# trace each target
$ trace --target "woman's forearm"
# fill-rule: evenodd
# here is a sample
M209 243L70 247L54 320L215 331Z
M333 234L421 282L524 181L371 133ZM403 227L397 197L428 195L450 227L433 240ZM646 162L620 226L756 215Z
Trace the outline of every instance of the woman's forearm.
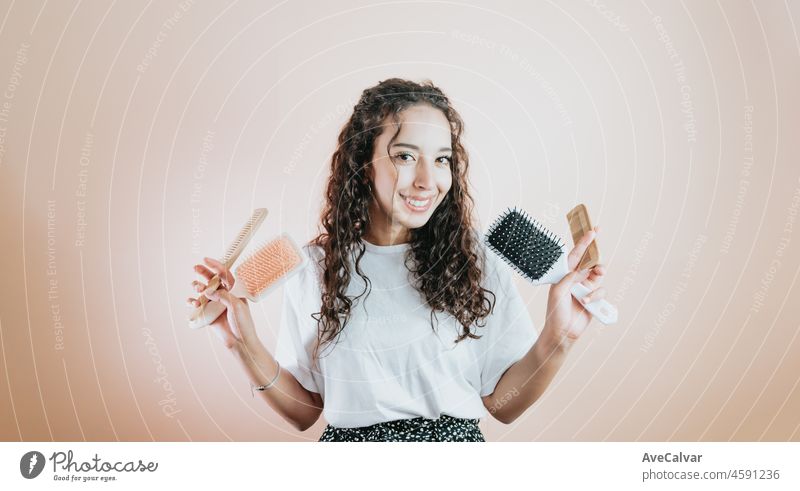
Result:
M313 393L304 388L289 371L281 370L279 377L273 385L265 390L256 392L284 419L300 431L306 430L316 422L322 411L322 401L319 394ZM241 342L233 346L231 350L242 365L252 385L264 385L272 381L277 371L277 364L275 359L260 342L251 342L246 344Z
M550 339L546 335L540 337L526 355L507 370L498 382L494 392L490 395L483 398L484 404L493 416L502 422L507 424L512 422L537 400L545 391L562 365L568 353L571 343L567 340L559 342Z

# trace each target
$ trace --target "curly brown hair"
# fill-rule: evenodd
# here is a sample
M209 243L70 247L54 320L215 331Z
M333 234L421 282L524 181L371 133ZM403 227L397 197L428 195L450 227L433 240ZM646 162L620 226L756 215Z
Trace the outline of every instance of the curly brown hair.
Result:
M349 318L353 302L371 290L371 283L359 267L366 248L361 240L369 224L369 206L374 197L370 180L374 142L386 126L386 117L399 126L387 149L400 132L399 113L413 105L427 104L442 111L450 124L452 153L451 167L452 187L424 226L410 230L410 245L404 262L417 280L415 287L423 295L431 309L431 326L437 310L449 313L464 327L456 341L482 337L472 332L471 325L485 326L483 319L494 310L495 294L481 286L485 259L472 218L474 203L467 188L468 155L461 142L464 124L444 93L429 80L420 83L392 77L364 90L351 116L339 133L338 144L331 161L331 173L327 186L321 224L323 231L308 243L322 247L324 255L320 262L323 270L321 311L311 315L318 323L318 341L314 350L314 365L323 346L338 338ZM364 279L367 289L352 299L345 294L352 274L349 258L356 251L355 272Z

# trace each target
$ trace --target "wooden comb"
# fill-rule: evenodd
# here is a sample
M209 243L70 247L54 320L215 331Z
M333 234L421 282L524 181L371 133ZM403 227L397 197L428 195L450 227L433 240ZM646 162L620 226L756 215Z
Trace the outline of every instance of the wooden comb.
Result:
M566 214L574 244L577 244L583 237L587 233L593 229L585 204L579 204ZM598 247L595 238L586 249L576 269L581 270L591 268L600 263L600 256Z

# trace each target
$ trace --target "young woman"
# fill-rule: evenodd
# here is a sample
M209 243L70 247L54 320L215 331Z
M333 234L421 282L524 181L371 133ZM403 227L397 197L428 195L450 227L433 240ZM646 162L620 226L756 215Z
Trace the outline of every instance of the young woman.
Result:
M486 249L473 223L472 202L468 188L468 157L461 140L463 123L446 96L429 81L422 84L391 78L365 90L340 134L332 161L322 221L323 232L303 248L311 260L305 268L285 283L280 335L274 357L258 339L247 302L228 293L235 279L220 263L208 257L194 269L207 280L219 272L224 288L207 295L228 308L211 326L237 358L266 403L301 432L312 426L323 411L328 424L319 441L485 441L477 422L489 412L501 422L511 423L540 397L563 362L570 347L592 318L570 294L571 283L580 281L592 290L589 301L604 297L604 266L577 272L576 265L598 229L587 234L564 259L571 272L549 290L546 322L538 334L516 289L511 268ZM206 284L194 281L195 290L203 292Z

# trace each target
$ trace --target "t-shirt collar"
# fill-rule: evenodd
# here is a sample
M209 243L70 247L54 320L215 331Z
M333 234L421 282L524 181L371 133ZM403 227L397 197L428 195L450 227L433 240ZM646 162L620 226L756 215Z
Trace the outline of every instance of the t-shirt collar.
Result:
M362 238L361 240L365 246L366 250L373 253L382 254L395 254L402 253L409 249L411 243L405 243L397 244L386 246L382 246L373 244Z

